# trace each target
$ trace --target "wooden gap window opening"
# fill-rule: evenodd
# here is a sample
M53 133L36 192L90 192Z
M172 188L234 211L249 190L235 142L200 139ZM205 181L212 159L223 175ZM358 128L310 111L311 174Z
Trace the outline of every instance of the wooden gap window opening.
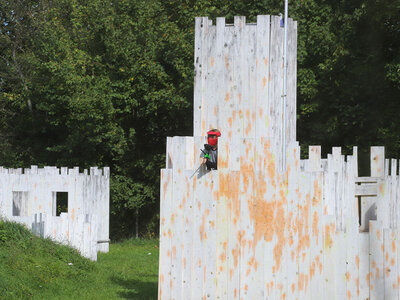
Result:
M68 192L53 192L53 196L52 194L53 199L52 214L54 216L60 216L62 212L63 213L68 213Z
M13 191L12 194L12 203L13 201L12 210L12 215L15 216L27 216L28 214L28 192L26 191Z

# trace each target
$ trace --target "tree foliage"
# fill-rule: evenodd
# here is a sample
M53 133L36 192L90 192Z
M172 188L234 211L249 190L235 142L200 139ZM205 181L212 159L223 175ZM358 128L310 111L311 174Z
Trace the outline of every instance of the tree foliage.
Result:
M83 1L77 0L0 0L0 152L0 166L19 167L33 164L89 167L94 165L111 167L112 237L132 235L135 209L140 209L143 223L158 213L159 169L164 166L166 136L181 135L192 135L192 116L194 16L224 17L231 23L235 15L246 15L249 22L254 22L258 14L278 14L283 12L283 1L193 0L122 0L116 1L94 0ZM333 146L342 146L347 151L354 145L365 147L374 144L386 145L390 156L400 156L400 122L397 117L400 95L400 5L398 1L350 1L303 0L289 3L290 16L298 21L298 139L303 145L321 144L325 153Z

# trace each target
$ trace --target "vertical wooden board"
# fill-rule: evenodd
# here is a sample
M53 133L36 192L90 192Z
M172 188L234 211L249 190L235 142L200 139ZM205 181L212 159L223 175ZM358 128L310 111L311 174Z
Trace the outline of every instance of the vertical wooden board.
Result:
M383 265L384 256L383 249L384 251L383 238L383 231L378 222L376 221L370 221L369 230L370 228L370 275L369 279L370 287L370 300L376 300L381 299L384 294L384 271L383 273L384 263Z
M216 288L215 284L217 259L216 242L217 238L216 233L216 198L214 193L217 193L218 187L218 176L217 178L218 171L211 171L204 177L207 177L204 183L205 187L204 201L205 211L202 217L202 221L204 221L204 227L205 233L204 238L204 261L203 276L204 284L203 297L205 296L210 299L215 299Z
M317 172L321 170L321 146L309 146L309 157L308 162L309 160L307 167L307 171L312 172Z
M349 211L348 216L348 222L352 224L348 226L354 226L358 231L359 223L359 207L358 198L354 197L355 193L355 185L351 184L345 184L346 191L345 200L348 204ZM347 159L345 179L346 179L346 182L354 182L355 178L357 175L357 165L356 156L348 156Z
M397 174L397 160L395 159L391 159L390 162L391 166L390 167L390 176L396 176Z
M380 147L376 146L375 147L371 147L370 155L371 173L371 177L383 177L385 173L384 172L385 154L384 147Z
M346 183L345 172L345 168L346 164L344 160L344 155L340 155L340 168L338 174L338 178L337 193L339 202L336 202L339 204L340 220L340 227L339 227L341 231L346 231L346 216L348 212L348 205L351 201L346 201L345 194L346 189L345 188L347 181Z
M380 226L387 228L390 226L390 201L391 181L390 179L386 180L382 178L378 180L377 184L378 188L378 193L377 197L376 206L377 222L379 222Z
M171 231L172 235L171 242L171 279L170 283L171 293L171 299L179 299L181 294L182 288L182 263L181 259L182 255L182 248L181 248L183 232L183 206L182 208L183 194L184 183L183 176L183 172L181 168L176 169L176 165L172 171L173 189L173 196L171 204L172 209L170 218L171 220Z
M254 211L253 207L254 203L253 189L254 185L254 173L247 170L240 172L240 201L241 205L240 209L241 239L240 268L240 290L239 299L252 299L252 292L254 287L253 264L253 254L254 232L254 224L251 217Z
M217 89L209 92L215 93L218 104L212 113L217 114L217 124L215 125L218 129L222 130L224 126L222 122L224 122L222 117L223 115L223 106L226 90L226 83L224 79L225 73L225 39L225 18L216 18L216 52L217 52L212 63L215 65L216 79L217 85Z
M325 299L330 300L336 299L336 292L337 294L335 271L337 263L336 258L336 254L335 252L337 248L336 241L336 230L335 226L336 222L336 217L329 215L325 215L324 218L323 241L323 254L324 258L323 261L324 283Z
M282 42L278 41L278 33L277 18L280 18L275 16L270 16L270 31L269 54L269 72L267 80L268 88L268 97L267 118L269 126L267 128L267 136L271 138L271 144L273 151L277 156L279 162L279 155L275 152L280 149L276 149L276 140L280 140L280 136L275 136L277 124L275 117L277 107L281 102L277 102L276 98L280 96L281 91L278 91L278 95L276 95L277 91L276 90L280 78L279 73L279 65L281 62L282 55L279 52L279 47Z
M219 183L220 186L219 193L228 195L228 244L227 257L229 274L228 281L228 295L227 299L239 299L240 283L240 272L241 268L240 264L241 252L241 222L240 218L241 210L241 204L239 195L240 187L240 173L235 171L234 172L224 173L220 174Z
M360 259L359 254L359 238L358 227L352 226L346 229L345 237L346 247L346 271L345 275L346 283L346 299L358 299L359 291L359 281L360 283L359 268Z
M399 236L400 232L399 228L397 228L393 231L395 231L395 245L396 249L395 250L397 254L397 259L395 268L397 269L397 275L400 276L400 241ZM397 281L398 295L398 299L400 299L400 283L399 276Z
M217 254L216 263L216 290L215 299L228 299L228 263L227 259L228 243L228 229L229 225L228 218L228 204L230 196L229 171L218 171L215 175L218 179L218 188L215 195L216 207L216 256Z
M395 190L393 191L395 199L394 204L394 211L395 221L393 227L393 229L396 229L400 227L400 193L399 188L400 190L400 184L399 180L400 176L395 176Z
M180 136L175 136L171 138L170 143L172 167L173 171L177 171L178 169L182 171L184 164L183 154L184 148L183 141Z
M209 47L208 43L209 35L209 23L207 17L202 17L202 34L203 32L201 43L202 60L201 65L202 70L201 77L201 96L200 100L201 112L201 131L200 135L205 136L209 125L208 114L208 99L206 99L208 70L207 65L208 67L207 60L207 55Z
M322 171L317 173L312 173L309 180L311 180L312 188L312 194L310 218L311 223L310 244L310 269L309 273L310 283L310 288L312 297L323 299L323 281L322 265L323 259L323 233L322 231L324 226L323 219L323 197L322 199L323 191L323 175Z
M288 249L288 232L287 228L289 224L288 220L289 212L287 211L288 205L287 195L288 191L287 175L283 174L282 176L278 176L277 195L275 206L275 218L274 223L275 227L276 243L274 249L274 259L276 274L275 279L276 293L275 295L276 299L286 299L288 292Z
M263 297L263 270L262 266L263 260L263 230L266 228L261 220L261 217L264 211L263 194L265 191L265 179L261 172L259 175L254 175L255 149L255 138L247 138L242 139L241 156L240 162L241 164L241 171L252 175L252 183L247 191L243 194L246 198L249 214L250 234L247 243L246 269L246 273L241 275L249 278L247 283L248 289L244 294L250 299ZM242 264L242 272L244 272L243 268Z
M282 117L282 107L283 103L282 99L283 87L283 37L284 30L280 26L280 17L276 16L271 16L270 57L270 76L271 80L269 80L269 110L271 130L270 136L272 140L272 146L277 156L277 166L280 167L282 162L282 124L283 126Z
M331 154L327 154L327 173L325 181L325 185L324 190L326 190L325 197L325 202L324 211L326 215L335 215L335 209L334 188L334 181L333 162L333 158Z
M343 158L341 154L341 147L333 147L332 152L332 156L331 165L334 172L331 178L332 179L331 184L332 184L331 197L331 202L333 199L335 208L334 213L336 217L336 226L337 230L344 231L344 226L343 221L344 217L343 212L344 207L344 203L342 191L343 183Z
M205 100L207 101L207 120L206 131L215 128L219 128L218 116L218 112L219 106L218 104L219 100L217 96L217 91L225 86L219 84L222 82L218 80L221 73L222 75L220 60L218 60L219 64L215 64L215 60L217 57L219 52L222 51L222 46L223 40L218 39L216 35L216 26L208 26L207 43L208 46L206 52L205 63L207 67L207 71L205 79L205 85L203 91Z
M191 281L192 263L193 241L194 232L193 229L193 217L194 213L193 204L193 182L192 171L190 170L184 172L184 192L182 202L183 209L184 215L183 214L184 222L183 228L184 230L183 234L182 249L182 290L181 299L190 299L191 295Z
M243 67L247 67L244 64L242 55L244 46L243 44L245 32L245 26L246 18L243 16L234 16L233 38L233 42L231 55L233 67L232 65L232 81L230 84L231 102L229 103L231 114L232 121L235 114L239 117L238 121L233 121L231 128L232 132L232 136L244 137L243 127L246 117L246 113L243 107L242 98L243 84L247 79L243 79Z
M298 235L297 231L298 213L298 206L299 184L298 182L299 178L299 149L297 145L292 145L294 146L289 148L289 155L287 160L288 164L288 203L287 207L288 211L288 224L287 228L288 232L288 244L289 246L287 256L288 254L287 271L288 281L287 286L288 290L287 299L298 299L298 250Z
M245 25L242 30L241 43L242 44L241 51L241 92L239 89L239 106L243 107L244 118L242 126L242 134L244 137L255 138L256 126L256 60L256 26L250 25Z
M388 176L389 174L390 163L389 159L385 159L384 168L384 176Z
M392 176L388 176L385 181L390 181L390 190L388 191L390 195L389 196L390 200L389 209L390 218L389 227L395 229L393 228L397 228L397 197L396 193L397 189L397 176L393 175Z
M311 184L309 178L309 174L305 173L301 173L299 180L299 184L300 192L298 206L299 206L298 213L298 246L299 266L298 287L299 299L310 299L311 295L310 294L309 275L310 265L310 247L311 219L310 215L311 211Z
M269 84L268 84L270 73L269 69L270 65L269 57L270 45L270 16L266 15L261 16L257 16L256 39L256 98L256 137L265 137L270 136L268 133L268 126L270 126L268 98L269 94Z
M204 33L202 23L202 18L198 17L195 20L195 33L194 66L195 70L194 75L194 96L193 113L194 115L193 120L194 136L202 136L201 127L201 112L202 110L201 105L202 83L202 79L201 81L203 71L202 70L203 59L202 46L203 41L202 41Z
M363 299L369 299L369 293L370 271L370 260L369 262L370 255L370 251L369 232L359 232L359 255L360 259L359 264L359 279L360 277L359 286L359 292L358 299L362 300Z
M238 124L240 121L238 113L239 109L235 105L235 100L234 96L235 90L235 84L236 76L234 67L235 51L237 47L237 40L234 36L235 27L231 26L225 26L224 31L224 38L223 61L221 61L221 68L223 68L223 77L219 79L224 82L224 88L223 99L220 99L220 104L221 108L219 112L220 129L223 136L228 138L230 141L235 135L233 128L234 124Z
M291 142L296 141L296 108L297 102L296 98L297 90L297 29L297 22L293 21L292 19L288 19L288 57L287 94L286 101L287 99L287 136L287 146Z
M191 288L191 299L195 299L203 296L204 282L205 275L203 270L205 266L204 255L205 248L204 243L205 237L207 233L205 230L206 215L205 217L206 204L205 202L207 198L206 193L205 182L208 180L206 175L207 173L204 169L200 169L196 176L192 177L193 183L193 207L194 211L193 216L193 242L192 265ZM198 138L197 141L201 141ZM196 139L195 140L196 145Z
M184 169L187 170L192 170L197 162L197 156L195 159L194 154L194 138L192 137L187 136L186 138L185 136L185 157L184 155L185 161L185 165Z
M335 275L334 273L336 283L335 287L336 291L335 299L339 300L346 299L346 291L347 287L346 274L346 260L347 256L346 251L346 242L345 233L342 231L336 231L336 240L334 246L335 256L335 260L334 258L336 264L335 269Z
M399 295L398 278L397 261L396 238L396 234L395 236L396 231L389 229L384 228L383 231L384 253L384 299L398 299Z
M273 267L274 260L270 260L269 264L265 265L267 259L272 257L270 256L265 257L265 253L269 251L266 247L266 243L272 243L271 239L274 231L273 214L273 207L274 203L267 196L267 191L271 189L271 184L268 179L264 170L261 171L255 172L254 178L253 205L251 214L254 227L254 233L253 252L254 258L252 263L254 280L254 289L251 295L253 299L264 299L267 297L265 287L266 278L265 277L265 270Z

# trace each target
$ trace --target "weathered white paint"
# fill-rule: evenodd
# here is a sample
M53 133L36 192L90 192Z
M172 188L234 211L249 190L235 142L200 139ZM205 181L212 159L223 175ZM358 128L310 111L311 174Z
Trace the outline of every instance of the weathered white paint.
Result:
M37 232L37 226L43 226L40 232L42 236L49 237L64 244L68 244L80 251L82 255L97 261L97 251L108 252L109 248L109 168L99 169L91 167L89 175L85 172L80 174L78 166L72 169L51 167L38 168L33 166L29 169L10 169L0 168L0 216L6 219L21 223ZM68 212L56 217L56 192L68 192ZM21 207L19 216L13 216L13 196L18 199ZM42 222L39 221L42 216Z
M334 147L327 158L321 158L321 147L315 146L309 147L309 159L300 160L300 148L295 140L296 124L296 63L297 23L288 19L288 71L287 120L282 120L283 29L277 16L257 16L257 24L246 24L245 17L235 17L233 25L227 25L224 18L218 18L215 26L206 18L196 18L195 49L194 137L175 137L167 139L167 169L162 171L161 188L160 262L159 299L384 299L399 299L399 254L400 180L397 174L397 161L393 160L385 164L384 149L376 146L371 149L371 178L358 178L357 147L353 147L353 155L342 156L341 147ZM206 131L216 126L222 133L219 143L218 171L207 172L203 167L194 173L200 162L199 155L205 141ZM286 121L287 167L284 173L280 168L282 160L281 129ZM359 223L359 209L361 213L361 227Z

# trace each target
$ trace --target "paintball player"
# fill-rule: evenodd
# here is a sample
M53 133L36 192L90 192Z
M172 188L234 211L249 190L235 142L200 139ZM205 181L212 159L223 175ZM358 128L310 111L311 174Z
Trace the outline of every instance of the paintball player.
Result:
M218 150L218 139L221 135L220 131L217 129L213 129L207 132L207 144L204 145L204 150L201 150L202 152L200 156L201 158L201 163L206 165L207 166L207 170L217 170Z

